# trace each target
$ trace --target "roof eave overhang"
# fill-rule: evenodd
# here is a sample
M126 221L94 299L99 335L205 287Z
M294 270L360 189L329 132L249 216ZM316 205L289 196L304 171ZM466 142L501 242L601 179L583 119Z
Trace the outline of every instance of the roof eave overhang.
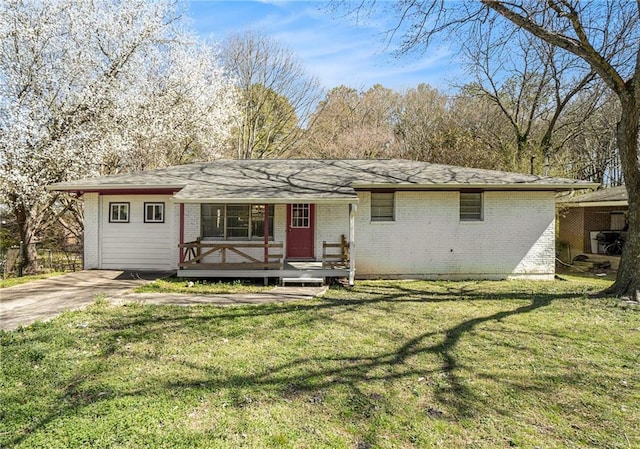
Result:
M133 185L129 184L102 186L88 185L58 186L54 185L45 186L48 191L60 191L80 193L121 194L132 193L131 194L149 192L165 192L174 193L179 191L185 187L185 185L151 185L147 184L143 185Z
M596 183L582 184L546 184L524 183L493 184L485 183L435 184L396 184L392 183L374 184L362 184L354 183L352 187L356 190L390 189L395 190L426 190L438 191L455 190L453 191L472 189L498 191L557 191L555 192L564 191L590 189L595 189L600 185Z
M581 202L572 202L558 203L558 207L566 207L570 208L581 207L628 207L628 201L624 200L617 201L613 201Z
M359 202L358 196L350 196L348 197L335 197L331 198L314 197L268 198L255 197L239 198L220 197L202 198L187 198L173 197L172 200L176 203L192 204L211 203L244 204L283 204L302 203L325 204L354 204Z

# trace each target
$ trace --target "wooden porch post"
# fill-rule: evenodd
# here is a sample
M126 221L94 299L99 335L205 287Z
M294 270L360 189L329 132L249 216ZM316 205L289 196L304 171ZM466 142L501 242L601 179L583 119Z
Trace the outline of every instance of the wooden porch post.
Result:
M181 245L184 244L184 238L185 222L184 224L185 216L184 203L180 203L180 207L179 212L180 215L179 220L180 221L179 226L179 242ZM184 252L185 252L182 247L179 247L179 261L181 265L185 259Z
M269 226L269 213L268 204L264 204L264 213L263 211L264 227L264 263L268 263L269 261L268 255L269 231L270 231Z
M349 285L353 286L355 282L355 217L357 209L357 204L351 202L349 205Z
M269 211L268 204L264 204L264 213L263 211L264 224L263 228L264 234L264 263L267 264L269 263L269 256L268 258L269 252L268 248L269 236ZM263 283L267 287L269 278L264 276Z

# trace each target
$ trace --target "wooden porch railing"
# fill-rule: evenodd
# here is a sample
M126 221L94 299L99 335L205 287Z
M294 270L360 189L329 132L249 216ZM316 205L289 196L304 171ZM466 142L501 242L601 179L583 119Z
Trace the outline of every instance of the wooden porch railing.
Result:
M323 268L349 268L349 243L344 235L341 235L341 239L340 243L328 243L324 240L323 243L322 264Z
M199 238L196 241L179 244L181 254L179 267L183 269L224 270L257 269L283 269L284 263L284 246L282 242L264 243L237 243L215 242L202 242ZM245 251L252 248L263 249L264 255L257 256L249 254ZM204 258L219 253L219 262L204 262ZM228 252L241 257L241 262L236 261L230 262L227 260ZM275 250L281 250L274 254L270 252L275 249Z

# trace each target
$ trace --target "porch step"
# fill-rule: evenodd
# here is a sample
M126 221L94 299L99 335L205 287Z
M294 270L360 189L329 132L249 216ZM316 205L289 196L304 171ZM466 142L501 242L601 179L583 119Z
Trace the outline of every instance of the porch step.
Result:
M290 277L281 278L281 285L284 286L288 283L291 284L317 284L324 285L324 278L302 277L296 277L294 278Z

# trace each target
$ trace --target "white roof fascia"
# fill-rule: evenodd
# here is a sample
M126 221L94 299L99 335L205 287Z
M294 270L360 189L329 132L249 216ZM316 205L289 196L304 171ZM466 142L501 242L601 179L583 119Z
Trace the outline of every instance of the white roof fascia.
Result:
M579 207L609 207L628 206L628 201L624 200L620 200L616 201L584 202L573 202L561 203L563 202L558 203L558 207L566 207L570 208Z
M146 184L142 185L120 184L116 185L111 184L107 185L84 185L56 187L55 185L49 185L44 188L50 191L96 191L119 190L142 190L165 189L181 189L185 187L185 184L177 185L176 184L170 185L152 185Z
M342 198L311 198L307 197L303 198L230 198L227 197L221 198L180 198L172 197L171 202L189 204L212 203L241 204L290 204L294 203L299 204L354 204L359 202L358 197Z
M455 184L403 184L388 183L380 184L361 184L353 183L352 187L359 190L370 189L412 190L456 190L473 189L496 190L537 190L541 191L558 190L579 190L595 188L600 184L547 184L525 183L495 184L488 184L484 183L470 184L465 183Z

